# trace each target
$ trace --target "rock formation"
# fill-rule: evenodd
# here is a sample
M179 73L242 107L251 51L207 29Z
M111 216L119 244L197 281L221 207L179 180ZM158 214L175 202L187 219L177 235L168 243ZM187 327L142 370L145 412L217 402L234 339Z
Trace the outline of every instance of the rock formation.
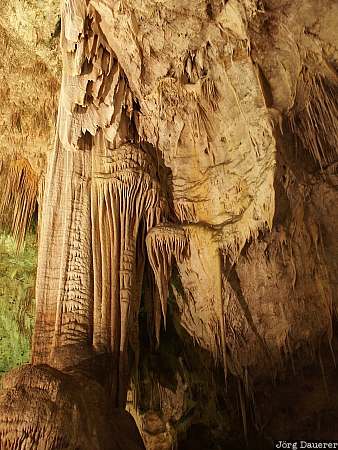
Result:
M65 374L46 366L24 366L11 372L4 382L0 400L3 406L3 413L1 417L1 448L20 449L27 448L43 450L62 449L80 449L97 450L103 448L121 450L125 449L136 450L143 448L142 440L138 436L135 424L127 413L120 410L112 410L107 403L107 398L100 385L78 374Z
M47 154L53 146L56 112L59 88L60 60L58 53L58 33L56 24L60 6L56 0L48 0L46 8L46 2L32 2L16 0L3 0L0 6L0 49L3 57L0 69L1 84L0 93L1 105L0 162L1 224L11 228L18 241L20 248L31 217L42 198L43 190L43 179L46 168Z
M335 1L215 0L63 0L61 12L61 43L63 70L55 143L40 190L39 253L37 280L37 313L31 365L7 376L0 402L0 439L5 448L96 449L142 448L131 422L125 422L136 443L122 444L118 427L106 438L111 422L120 420L115 408L129 407L138 422L148 449L171 449L195 423L213 430L213 439L235 426L232 408L218 406L233 401L237 394L244 436L250 434L249 409L258 434L266 427L254 396L261 383L288 370L317 359L324 374L323 341L334 349L333 320L337 307L335 295L337 251L334 228L336 222L338 75L338 6ZM38 190L26 163L15 163L7 181L2 210L14 204L13 229L21 243ZM87 423L105 431L102 440L94 441ZM183 348L181 354L165 346L172 338ZM157 355L158 367L151 366L150 355ZM25 412L21 418L15 414L22 404ZM49 405L40 413L43 398ZM161 367L162 357L168 366Z

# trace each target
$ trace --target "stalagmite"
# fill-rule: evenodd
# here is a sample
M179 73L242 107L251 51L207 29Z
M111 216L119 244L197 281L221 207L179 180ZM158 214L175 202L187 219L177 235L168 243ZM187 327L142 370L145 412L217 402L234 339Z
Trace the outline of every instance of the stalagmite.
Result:
M77 449L86 450L144 450L144 446L133 421L127 413L112 408L102 386L93 380L81 374L69 374L61 372L45 365L26 365L11 372L3 381L3 389L0 394L0 407L2 413L0 417L0 436L1 450L73 450Z

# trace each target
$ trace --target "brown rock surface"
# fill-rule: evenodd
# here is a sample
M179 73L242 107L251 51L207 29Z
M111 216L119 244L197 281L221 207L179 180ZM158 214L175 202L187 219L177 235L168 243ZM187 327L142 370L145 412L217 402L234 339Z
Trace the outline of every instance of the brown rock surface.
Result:
M36 449L41 450L73 450L77 449L90 450L143 450L144 446L132 418L124 411L112 410L108 403L103 389L98 383L78 374L67 375L47 366L32 366L28 365L12 371L3 381L3 390L0 396L1 419L0 417L0 435L1 449L6 450Z
M239 410L245 433L255 442L252 426L263 440L276 434L279 425L271 426L271 436L256 406L255 393L261 393L260 384L317 361L324 373L329 360L320 356L325 345L335 348L333 320L337 311L337 254L336 225L337 221L338 67L338 6L336 1L182 0L63 0L61 38L63 73L55 145L51 154L43 192L37 284L37 316L33 349L33 364L47 364L65 372L101 357L110 360L104 372L104 390L113 406L125 407L131 377L129 408L138 422L148 449L168 449L197 424L215 442L220 435L233 439L240 425L234 410ZM10 20L6 1L3 18L5 33L14 32L32 48L31 21L19 28ZM3 134L7 154L9 136L21 134L21 119L9 104L7 113L17 130ZM53 79L58 70L53 61L36 83ZM34 148L47 147L49 128L43 134L26 130L41 141ZM35 42L37 58L48 58L43 43ZM20 149L36 171L34 151ZM1 434L9 412L2 409ZM21 388L13 374L13 390ZM95 372L88 363L84 372ZM14 434L14 443L23 437Z

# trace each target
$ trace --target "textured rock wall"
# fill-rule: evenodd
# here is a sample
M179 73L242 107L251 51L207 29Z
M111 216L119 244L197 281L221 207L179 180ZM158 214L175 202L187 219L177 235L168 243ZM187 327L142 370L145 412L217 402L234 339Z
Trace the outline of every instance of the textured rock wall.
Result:
M31 350L31 341L34 325L34 309L35 285L37 250L36 237L31 234L26 238L25 247L22 251L16 254L16 243L14 239L3 232L0 236L0 312L0 376L12 368L29 361Z
M0 7L1 16L0 25L0 43L2 56L1 73L1 100L2 104L1 113L1 139L0 144L2 160L17 154L29 159L35 171L39 176L46 164L46 153L51 148L53 140L56 108L58 98L60 66L60 59L58 55L58 37L54 35L59 15L59 5L57 1L44 2L16 1L3 1Z
M105 387L115 405L124 406L130 372L133 382L127 398L149 449L169 449L195 425L208 431L215 444L222 434L230 439L241 426L248 436L256 426L256 436L263 433L266 419L256 408L255 394L262 395L259 384L314 361L324 370L330 359L321 355L326 345L333 347L333 319L336 312L337 243L335 237L337 185L337 5L333 0L288 2L243 0L135 1L71 1L62 3L61 47L64 67L55 147L50 159L45 191L40 241L37 291L38 311L32 362L46 363L63 370L100 355L110 355L113 362ZM17 32L32 42L29 22ZM43 45L36 42L39 57L46 55ZM53 63L48 70L55 73Z
M48 153L53 145L55 124L61 68L58 45L59 29L59 2L13 1L2 1L0 7L0 47L2 58L0 69L1 82L0 97L2 106L0 113L0 191L1 195L0 208L0 223L11 229L18 241L20 246L39 199L43 193L43 183Z

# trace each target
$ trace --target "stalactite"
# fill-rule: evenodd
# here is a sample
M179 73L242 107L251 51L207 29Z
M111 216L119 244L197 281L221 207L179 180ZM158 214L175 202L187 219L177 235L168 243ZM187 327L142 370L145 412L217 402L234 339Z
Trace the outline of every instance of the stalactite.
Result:
M332 84L329 79L325 79L320 75L311 73L308 69L304 68L300 76L295 104L293 108L290 112L288 118L291 129L304 150L309 152L322 169L334 162L337 157L338 131L338 124L336 119L338 114L337 89L335 84Z
M218 91L214 81L208 77L203 80L202 86L202 90L203 96L208 104L209 104L212 110L216 112L219 107L220 95Z
M246 403L246 399L243 392L242 382L239 378L237 381L238 385L238 391L240 407L242 420L243 430L244 436L247 443L247 418Z
M172 264L174 259L180 263L189 252L188 239L183 228L163 224L150 230L147 236L146 241L148 255L149 261L153 270L158 291L158 294L165 326L166 326L167 303L168 297L168 291ZM157 340L159 343L160 325L161 318L159 314L159 309L155 303L154 307L155 313L155 331Z
M9 166L6 171L4 188L0 202L0 217L9 214L11 231L17 242L18 250L23 244L26 232L30 225L33 214L37 206L38 186L38 179L28 161L21 158L10 161Z
M139 307L144 259L141 249L137 249L138 236L142 231L144 225L145 232L161 221L164 211L161 205L161 188L156 176L156 170L151 159L142 149L129 145L125 145L116 150L112 150L109 157L104 157L101 165L95 173L92 189L92 238L94 253L94 316L93 337L94 347L98 350L111 352L116 361L113 397L119 406L124 406L128 377L127 357L128 343L132 318L136 318ZM141 273L137 273L137 269L141 269Z

